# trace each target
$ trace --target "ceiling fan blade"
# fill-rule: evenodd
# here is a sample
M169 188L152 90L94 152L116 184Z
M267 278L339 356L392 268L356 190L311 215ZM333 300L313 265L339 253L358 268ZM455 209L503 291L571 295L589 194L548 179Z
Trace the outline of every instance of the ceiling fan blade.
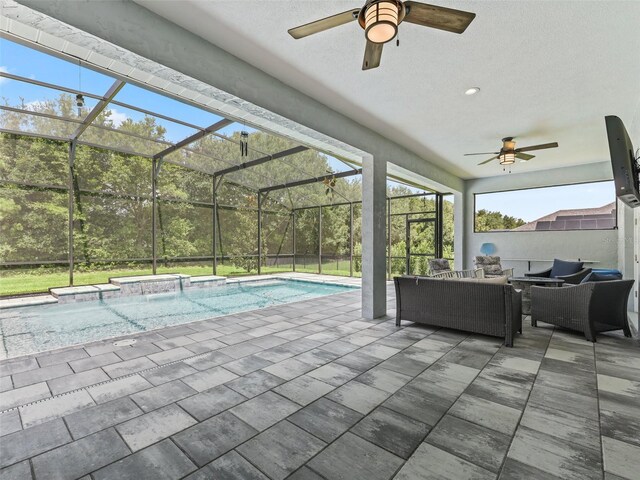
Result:
M364 57L363 63L362 70L366 70L375 68L380 65L381 56L383 47L383 44L379 44L367 41Z
M519 152L515 154L515 157L519 159L524 161L528 161L534 158L535 158L535 156L524 153Z
M354 9L302 25L288 30L288 32L293 38L298 39L348 23L355 20L359 14L359 9Z
M403 3L408 12L405 17L404 21L428 27L447 31L462 34L477 15L474 13L438 6L411 1L407 1Z
M554 143L550 143L537 145L515 149L515 153L520 152L536 150L552 148L554 148L558 147L558 143L556 142L552 142Z
M479 165L483 165L488 163L498 158L498 156L494 156L496 157L493 157L478 164Z
M482 153L474 153L464 154L464 156L481 155L487 155L491 154L492 155L496 155L500 153L498 152L484 152Z

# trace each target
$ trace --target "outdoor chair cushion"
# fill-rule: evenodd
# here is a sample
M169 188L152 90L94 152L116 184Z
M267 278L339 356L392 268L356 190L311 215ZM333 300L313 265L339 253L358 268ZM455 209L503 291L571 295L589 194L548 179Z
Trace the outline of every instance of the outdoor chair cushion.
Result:
M449 260L441 258L437 258L429 260L429 267L432 274L447 271L451 271Z
M474 259L474 263L476 268L480 268L484 270L485 274L491 276L499 276L503 274L503 270L501 265L499 256L476 256Z
M576 273L583 269L583 262L578 262L566 261L555 259L554 260L550 275L551 278L558 278L556 277L571 275Z
M584 278L580 283L595 282L605 281L622 280L622 274L618 273L606 273L592 272Z

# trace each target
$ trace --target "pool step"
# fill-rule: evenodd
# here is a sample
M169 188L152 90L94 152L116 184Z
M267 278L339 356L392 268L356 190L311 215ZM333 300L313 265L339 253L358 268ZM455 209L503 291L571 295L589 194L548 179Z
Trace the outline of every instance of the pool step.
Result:
M99 285L76 286L72 287L54 288L50 289L50 294L57 299L58 303L68 303L82 301L87 301L105 299L120 296L120 287L112 284L97 284Z
M44 294L40 295L33 295L21 297L9 298L0 300L0 310L19 307L23 307L58 303L58 299L53 296L49 294Z

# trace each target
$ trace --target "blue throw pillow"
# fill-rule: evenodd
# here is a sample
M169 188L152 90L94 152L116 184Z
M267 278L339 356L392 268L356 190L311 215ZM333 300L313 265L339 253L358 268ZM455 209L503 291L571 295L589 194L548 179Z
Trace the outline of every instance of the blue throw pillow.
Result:
M621 274L605 274L594 272L592 272L584 278L580 283L595 282L606 281L619 280L623 279Z
M562 276L571 275L576 273L583 269L583 262L577 262L565 261L557 259L554 259L553 265L551 270L550 277L555 278Z

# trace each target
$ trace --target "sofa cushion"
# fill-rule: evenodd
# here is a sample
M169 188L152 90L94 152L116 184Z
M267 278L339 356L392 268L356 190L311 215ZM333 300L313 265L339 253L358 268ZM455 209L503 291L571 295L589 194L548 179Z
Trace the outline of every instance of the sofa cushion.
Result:
M508 280L507 276L496 276L498 277L484 278L463 278L457 279L461 282L477 283L486 284L496 284L503 285L507 284L507 280Z
M579 262L565 261L557 259L554 259L553 265L551 270L550 277L555 278L562 276L571 275L576 273L583 269L584 262Z
M619 273L607 274L595 272L592 272L586 276L580 283L595 282L605 281L620 280L622 279L622 274Z

